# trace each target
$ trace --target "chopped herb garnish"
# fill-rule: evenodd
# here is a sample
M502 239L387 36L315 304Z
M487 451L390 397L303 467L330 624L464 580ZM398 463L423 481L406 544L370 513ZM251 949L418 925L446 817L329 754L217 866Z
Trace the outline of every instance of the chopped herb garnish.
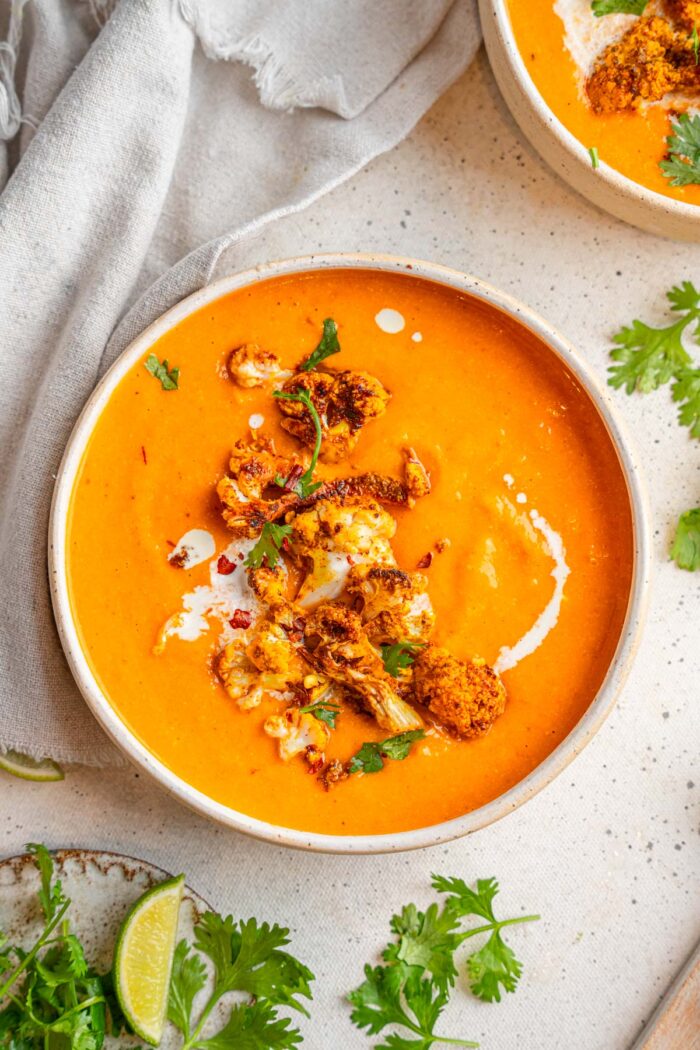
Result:
M329 726L332 730L336 728L336 720L341 710L339 706L322 700L300 708L300 712L312 714L315 718Z
M373 1036L388 1028L393 1029L374 1050L427 1050L437 1044L477 1047L478 1043L437 1034L434 1029L448 1001L458 973L454 953L469 937L488 932L490 936L486 944L467 959L467 973L473 993L485 1001L500 1001L500 990L514 992L523 967L499 933L505 926L537 920L539 916L531 915L498 921L493 914L492 901L499 889L495 879L478 880L476 890L471 890L462 879L433 876L433 887L449 896L441 908L433 902L424 913L411 903L391 919L391 930L395 936L382 953L383 965L366 965L364 983L347 997L353 1008L350 1020ZM464 931L460 921L469 914L479 916L487 922Z
M383 767L385 758L401 761L405 759L410 752L413 743L424 738L426 733L422 730L415 730L402 733L380 742L365 742L357 753L350 760L347 771L352 774L357 772L372 773L379 772Z
M320 341L313 352L299 367L299 371L309 371L315 368L325 359L335 354L340 352L341 348L339 342L337 332L337 324L333 319L328 318L323 321L323 333Z
M307 390L299 386L295 392L290 393L275 391L274 396L279 399L299 402L306 407L310 415L315 429L316 437L315 443L310 464L308 468L295 485L294 490L301 498L305 498L317 490L322 483L312 481L314 471L317 463L321 447L323 434L319 415ZM274 481L279 487L286 488L288 480L277 476Z
M695 65L698 65L700 54L700 39L697 28L697 24L694 24L690 37L692 47L694 56Z
M159 361L155 354L151 353L147 358L145 362L145 367L149 373L160 381L163 389L169 391L178 389L179 385L179 368L175 368L169 369L169 365L167 360Z
M686 113L679 115L676 122L671 124L672 134L667 137L668 155L659 165L664 175L669 179L672 186L682 186L700 183L700 115L690 116Z
M599 156L597 147L593 146L588 151L590 156L593 169L599 169Z
M623 14L642 15L647 5L648 0L592 0L591 9L594 16L599 17L605 16L611 14Z
M262 529L260 537L245 559L244 564L247 568L258 569L265 563L270 568L275 568L279 555L279 551L291 531L291 525L279 525L272 522L266 522Z
M258 924L255 919L237 922L230 916L225 917L209 912L203 915L195 928L194 949L183 940L176 947L169 995L168 1018L182 1033L184 1040L181 1050L232 1050L245 1047L251 1050L291 1050L303 1041L299 1030L291 1027L290 1019L278 1016L275 1006L280 1005L308 1014L298 997L311 999L310 982L314 976L309 969L282 948L289 943L288 929L266 923ZM203 1035L204 1026L219 1001L229 992L245 992L250 998L233 1006L224 1025L216 1032ZM202 954L209 959L214 968L214 990L193 1018L194 1000L206 985L207 973Z
M424 647L426 643L415 643L407 641L403 641L393 644L384 644L380 645L381 654L385 669L392 676L398 678L401 671L412 666L418 650Z
M700 507L686 511L681 515L677 524L676 530L670 553L672 558L680 568L689 571L700 571Z

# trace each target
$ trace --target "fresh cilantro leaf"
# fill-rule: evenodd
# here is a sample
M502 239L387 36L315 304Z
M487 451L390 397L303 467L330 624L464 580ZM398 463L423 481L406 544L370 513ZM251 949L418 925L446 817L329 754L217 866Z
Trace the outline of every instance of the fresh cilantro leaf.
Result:
M591 164L593 169L598 169L600 164L599 157L599 153L597 147L594 146L589 148L589 155L591 160Z
M402 733L380 742L365 742L357 753L350 759L348 770L351 774L359 772L368 773L374 773L380 771L383 767L385 758L402 761L410 754L412 743L424 738L425 734L424 730L414 730Z
M677 371L672 388L672 396L675 402L681 402L678 419L681 424L689 427L691 436L700 440L700 368L682 368Z
M319 456L323 437L321 421L317 410L307 390L299 386L295 392L288 393L281 391L275 391L273 396L281 400L289 400L299 402L305 406L311 417L314 426L316 437L310 465L306 471L300 478L296 486L295 490L301 498L306 498L320 487L321 482L313 482L313 475ZM282 479L276 479L276 484ZM285 482L281 482L284 488Z
M659 165L664 175L669 178L671 186L683 186L693 184L700 184L700 115L689 116L686 112L679 115L676 122L671 124L672 134L667 137L668 157L660 161ZM697 52L695 52L697 65Z
M195 997L206 985L207 974L206 967L200 956L190 948L186 940L181 940L177 945L174 953L169 992L167 1017L188 1039L191 1033L190 1020Z
M234 1005L228 1020L222 1029L214 1035L197 1041L197 1047L209 1050L292 1050L303 1041L299 1030L290 1027L291 1021L287 1018L279 1018L275 1010L269 1002L260 1001L247 1004Z
M418 966L430 973L438 986L443 989L453 984L457 973L453 959L454 953L463 938L458 934L459 918L448 908L438 909L438 904L432 903L425 912L420 912L413 903L405 906L399 915L392 916L391 928L398 938L396 943L388 946L382 955L385 960L398 960L409 966Z
M38 894L46 922L50 923L67 899L63 894L60 880L52 881L54 868L52 856L43 844L29 843L26 847L27 851L34 856L35 863L39 871L41 880L41 887Z
M691 45L693 50L695 65L697 66L700 59L700 37L698 34L697 24L693 24L693 28L690 37Z
M339 342L337 332L337 323L332 319L328 318L323 321L323 333L320 341L313 352L299 367L299 371L310 371L328 357L340 352L341 348Z
M682 335L689 324L695 324L695 335L697 339L700 331L700 295L692 284L686 281L680 286L672 288L667 297L674 311L680 312L684 315L668 326L659 328L651 327L638 320L633 321L632 326L623 328L614 338L617 348L611 351L611 356L618 364L611 366L609 384L616 388L624 387L627 393L638 391L645 393L655 389L672 379L678 370L691 364L691 359L682 342Z
M336 729L336 721L341 709L337 705L326 702L321 699L309 705L300 708L300 712L312 714L316 719L326 724L332 729Z
M260 537L245 559L244 566L258 570L264 563L272 569L276 566L283 542L291 532L291 525L279 525L272 522L266 522L262 529Z
M683 513L679 519L671 549L671 556L680 568L689 571L700 571L700 506Z
M385 669L391 676L399 678L401 671L412 666L418 649L425 647L425 643L414 643L407 641L402 641L394 644L381 644L380 649Z
M624 14L641 15L647 6L648 0L592 0L591 9L595 17L602 17L611 14Z
M145 362L145 367L150 374L160 381L163 389L167 391L177 390L179 386L179 368L175 367L169 370L168 360L159 361L155 354L151 353L147 358Z
M493 909L493 901L498 892L498 882L494 879L477 880L475 892L461 879L434 875L432 880L433 888L448 895L447 906L455 917L477 915L487 920L486 924L466 931L460 936L462 941L478 934L490 932L490 937L482 947L467 958L467 971L472 992L483 1001L501 1001L501 986L505 992L514 992L522 972L522 965L516 958L511 948L503 940L500 932L504 927L540 919L539 915L530 915L497 921Z

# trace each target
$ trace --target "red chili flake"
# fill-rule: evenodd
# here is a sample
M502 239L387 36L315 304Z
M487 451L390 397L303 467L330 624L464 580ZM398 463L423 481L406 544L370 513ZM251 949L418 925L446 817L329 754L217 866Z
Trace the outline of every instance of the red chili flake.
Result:
M176 547L176 543L168 539L166 539L166 544L172 548L174 548Z
M229 575L236 569L236 563L230 561L226 555L222 553L217 562L217 572L222 575Z
M146 466L147 464L147 456L146 451L144 446L141 446L141 452L143 461Z
M347 555L347 560L348 564L352 566L356 563L354 559L351 555Z
M294 465L290 470L289 474L281 487L286 491L294 492L297 485L304 471L300 465Z
M251 624L252 620L252 616L250 612L240 609L236 609L233 616L229 621L230 626L235 629L247 629Z
M427 568L431 565L433 558L433 553L429 551L418 561L417 566L419 568Z
M282 541L281 545L281 549L288 551L290 550L290 544L289 539L286 535Z
M243 561L244 559L244 555L241 551L240 553L239 551L238 556L239 561Z
M186 566L188 559L188 548L183 548L183 549L168 556L168 560L170 565L177 568L183 568Z

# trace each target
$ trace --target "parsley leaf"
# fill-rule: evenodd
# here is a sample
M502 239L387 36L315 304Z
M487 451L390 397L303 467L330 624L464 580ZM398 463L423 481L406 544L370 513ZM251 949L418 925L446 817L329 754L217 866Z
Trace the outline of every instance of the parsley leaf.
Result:
M467 958L467 972L472 992L480 999L490 1002L501 1000L501 986L505 992L514 992L522 972L522 966L512 950L503 940L500 932L504 927L540 919L539 915L530 915L497 921L493 911L493 901L498 891L498 882L494 879L477 880L475 892L461 879L434 875L432 881L435 889L448 895L447 906L455 916L477 915L487 920L486 924L462 933L461 941L481 933L490 932L489 940Z
M312 419L316 435L315 445L309 467L299 480L294 490L300 497L305 498L317 490L322 483L312 481L314 471L317 463L321 447L323 434L320 418L307 390L299 387L294 393L287 393L280 391L275 391L273 396L281 400L297 401L306 407ZM282 481L283 488L285 483L279 477L276 481L277 485Z
M671 549L671 556L680 568L689 571L700 571L700 507L685 511L679 519Z
M425 647L425 643L414 643L407 641L402 641L394 644L384 644L380 645L381 655L385 669L392 676L398 678L401 670L409 668L413 663L418 649Z
M700 336L700 295L691 282L685 281L681 286L673 287L667 296L673 310L684 315L667 327L655 328L635 319L630 327L625 327L613 338L618 348L611 350L611 357L619 363L610 367L609 385L617 388L624 387L628 394L637 390L645 393L655 389L669 381L678 371L691 363L691 359L682 342L682 335L689 324L695 324L695 337Z
M402 761L407 757L413 743L425 737L425 732L421 730L414 730L399 734L380 742L364 742L360 749L350 760L348 770L351 774L359 772L372 773L380 771L383 767L385 758Z
M265 562L268 567L272 568L276 566L279 556L279 551L284 541L291 532L291 525L279 525L272 522L266 522L262 529L260 537L245 559L244 564L247 568L259 569Z
M299 371L310 371L328 357L340 352L341 348L339 342L337 334L337 324L333 319L328 318L323 321L323 333L320 341L313 352L299 367Z
M311 704L300 708L300 713L307 713L311 714L318 720L326 724L332 729L336 729L336 721L341 709L338 705L327 702L321 699Z
M642 15L647 5L648 0L592 0L591 9L595 17L602 17L611 14L625 14Z
M686 112L678 116L677 122L671 124L672 134L667 137L668 157L660 161L659 165L664 175L669 178L671 186L683 186L693 184L700 184L700 115L689 116Z
M678 419L681 424L689 427L691 436L700 439L700 368L680 368L677 373L672 388L672 396L675 402L681 402Z
M179 368L169 369L168 360L159 361L155 354L151 353L147 358L145 362L145 367L149 373L160 381L163 389L167 391L177 390L179 386Z

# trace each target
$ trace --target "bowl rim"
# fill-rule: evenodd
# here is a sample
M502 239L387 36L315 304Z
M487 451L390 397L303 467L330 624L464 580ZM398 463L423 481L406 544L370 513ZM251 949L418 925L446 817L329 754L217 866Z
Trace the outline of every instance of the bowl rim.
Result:
M410 258L372 253L357 252L310 255L266 263L225 277L189 295L156 319L119 355L92 392L74 426L56 477L49 521L48 554L50 589L58 633L72 674L93 715L120 750L170 794L200 814L245 834L282 846L329 853L387 853L437 845L480 829L519 807L553 780L593 737L612 708L627 675L639 642L645 614L651 565L649 516L646 496L641 484L639 461L613 407L611 398L564 338L534 311L487 283L449 267ZM363 269L403 273L437 283L488 304L511 317L540 339L567 367L593 402L610 436L627 485L632 517L634 560L628 607L618 643L601 686L578 723L551 753L523 779L484 806L450 820L412 830L370 835L333 835L278 826L223 805L187 783L150 752L122 720L102 692L81 647L78 630L71 611L66 566L66 542L72 489L91 431L119 381L165 332L202 307L239 289L275 277L332 269Z
M565 125L545 100L534 82L523 60L510 19L507 0L479 0L481 15L484 19L484 10L491 12L510 67L519 86L542 123L546 125L576 162L588 170L593 172L589 150ZM646 187L620 172L599 157L599 165L594 174L608 183L620 194L638 204L643 204L655 211L670 212L692 223L700 223L700 206L686 203Z

